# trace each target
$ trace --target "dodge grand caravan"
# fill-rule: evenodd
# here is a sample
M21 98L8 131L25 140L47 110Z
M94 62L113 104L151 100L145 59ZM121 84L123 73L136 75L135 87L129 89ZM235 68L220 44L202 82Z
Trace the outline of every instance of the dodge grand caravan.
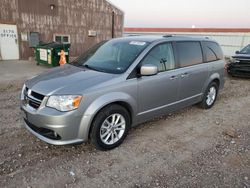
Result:
M23 87L21 97L21 107L26 128L38 138L48 143L56 145L76 144L89 141L98 148L104 150L111 149L118 146L123 142L131 127L151 119L177 110L185 107L199 103L202 108L207 109L211 108L214 104L219 91L224 85L224 63L222 50L217 42L204 38L200 38L176 36L136 36L109 40L100 43L90 49L74 61L61 67L55 68L36 77L26 82Z

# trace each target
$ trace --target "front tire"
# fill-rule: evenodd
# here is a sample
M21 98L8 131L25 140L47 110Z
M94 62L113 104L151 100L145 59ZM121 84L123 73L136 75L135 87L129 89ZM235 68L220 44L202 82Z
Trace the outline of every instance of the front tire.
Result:
M218 84L214 82L213 82L209 84L207 88L205 93L204 94L202 101L200 104L200 107L204 109L210 109L214 104L217 98L218 92Z
M111 105L104 108L97 114L92 123L92 129L90 135L90 139L92 144L96 147L101 150L109 150L119 146L124 140L126 137L131 123L130 116L127 110L123 107L119 105L115 104Z

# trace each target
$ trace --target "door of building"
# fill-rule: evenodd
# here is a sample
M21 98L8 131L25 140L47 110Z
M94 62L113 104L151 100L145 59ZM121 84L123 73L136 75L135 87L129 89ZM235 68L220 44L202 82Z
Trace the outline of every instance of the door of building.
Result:
M0 24L0 59L5 60L14 60L19 59L19 53L18 40L17 27L16 25L4 24Z

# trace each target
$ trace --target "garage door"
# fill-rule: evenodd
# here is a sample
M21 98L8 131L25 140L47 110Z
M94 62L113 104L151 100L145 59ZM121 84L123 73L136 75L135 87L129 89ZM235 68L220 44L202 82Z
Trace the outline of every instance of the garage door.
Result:
M19 59L19 55L18 40L17 29L16 25L4 24L0 24L0 58L3 60L14 60Z

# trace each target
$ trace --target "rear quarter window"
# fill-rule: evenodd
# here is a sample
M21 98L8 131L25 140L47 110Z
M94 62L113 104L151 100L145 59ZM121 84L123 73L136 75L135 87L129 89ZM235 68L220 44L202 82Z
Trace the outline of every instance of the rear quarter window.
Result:
M185 41L183 42L176 42L176 48L179 60L180 67L185 67L198 64L203 63L203 59L201 46L200 42L193 41L195 42L189 41Z
M207 42L203 42L204 52L207 63L208 62L219 60L222 60L223 58L223 53L220 47L217 43L213 42L205 41Z

